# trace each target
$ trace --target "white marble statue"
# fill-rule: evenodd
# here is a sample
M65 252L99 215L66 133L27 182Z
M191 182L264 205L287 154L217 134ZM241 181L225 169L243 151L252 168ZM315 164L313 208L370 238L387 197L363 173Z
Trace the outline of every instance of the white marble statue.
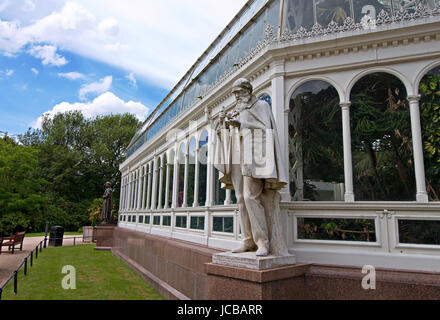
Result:
M235 190L240 217L242 240L240 246L231 252L238 253L256 250L256 256L263 256L272 255L283 256L288 254L287 247L284 240L280 218L280 203L281 197L279 191L287 184L288 178L285 167L282 162L282 157L275 123L271 108L267 102L258 99L252 94L253 88L250 82L246 79L238 79L233 85L232 91L235 96L236 102L235 108L230 112L221 111L219 115L220 121L220 127L217 131L219 142L216 147L215 166L221 173L220 180L223 188Z

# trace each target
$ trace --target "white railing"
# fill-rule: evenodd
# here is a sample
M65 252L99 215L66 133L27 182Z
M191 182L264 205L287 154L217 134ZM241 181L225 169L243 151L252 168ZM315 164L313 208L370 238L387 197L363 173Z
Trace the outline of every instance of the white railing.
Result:
M283 214L284 228L289 249L296 255L298 261L325 264L348 265L359 266L368 264L385 268L436 271L440 272L440 245L400 243L398 221L403 220L440 221L440 203L421 204L404 202L376 202L372 203L364 202L353 203L335 202L285 202L281 205ZM119 227L170 238L187 241L215 248L229 250L238 245L240 238L238 212L235 205L225 206L190 208L182 208L141 212L121 212L120 216L125 216L125 221L119 221ZM300 218L355 219L369 219L374 221L374 234L370 234L370 241L359 241L308 239L299 236L298 229L298 222ZM223 232L213 231L213 219L219 216L233 218L233 232ZM203 216L205 220L204 230L190 229L190 221L192 216ZM187 227L183 228L175 226L176 216L186 216ZM162 226L162 216L171 216L171 226ZM139 223L139 216L150 215L149 224ZM153 216L161 216L160 225L153 225ZM128 215L136 217L136 222L128 222ZM341 230L349 234L351 230Z

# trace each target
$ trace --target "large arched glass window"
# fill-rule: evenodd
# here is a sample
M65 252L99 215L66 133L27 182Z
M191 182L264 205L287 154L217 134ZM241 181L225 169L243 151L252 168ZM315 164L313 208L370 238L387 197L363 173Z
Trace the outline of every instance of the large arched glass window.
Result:
M206 130L202 132L199 143L199 155L198 153L199 171L198 202L198 206L204 206L206 202L207 177L207 165L208 143L208 133Z
M339 103L339 97L336 89L327 82L316 80L301 85L292 95L290 101L289 125L288 129L289 135L290 190L291 196L294 201L342 201L344 196L344 182L342 128L341 109Z
M168 176L169 183L169 187L167 191L168 192L167 207L170 208L172 207L172 203L173 199L172 197L173 193L173 189L174 173L174 159L175 155L174 150L171 150L169 153L169 178Z
M177 196L177 201L176 206L178 207L182 207L184 198L184 189L185 167L185 154L186 152L185 147L185 143L182 143L179 150L178 157L178 164L179 168L178 170L177 185L178 189Z
M195 162L196 144L196 140L193 136L190 141L188 151L188 173L187 194L187 201L186 203L188 207L192 207L194 203L194 197L195 175L195 166L196 168Z
M419 86L419 92L421 95L420 107L424 157L426 180L428 196L431 201L440 201L440 67L436 67L428 72L423 78Z
M415 184L409 104L406 99L407 95L405 87L399 79L392 75L385 73L374 73L363 77L353 87L350 98L352 104L350 113L353 162L353 172L355 199L359 201L396 201L415 200Z

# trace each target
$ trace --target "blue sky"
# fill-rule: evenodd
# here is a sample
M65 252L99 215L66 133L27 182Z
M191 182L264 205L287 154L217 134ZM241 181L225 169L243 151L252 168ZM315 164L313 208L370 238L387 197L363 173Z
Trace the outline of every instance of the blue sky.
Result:
M164 0L160 1L146 0L78 0L74 1L56 0L0 0L0 131L16 134L23 133L30 127L38 127L43 113L53 114L70 110L81 110L86 117L109 113L130 112L135 113L141 121L148 115L209 45L244 4L247 0Z

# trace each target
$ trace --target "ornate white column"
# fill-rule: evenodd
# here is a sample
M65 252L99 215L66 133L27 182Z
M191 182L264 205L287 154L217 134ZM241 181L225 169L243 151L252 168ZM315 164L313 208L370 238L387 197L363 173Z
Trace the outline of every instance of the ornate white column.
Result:
M142 197L143 188L142 180L143 178L142 171L143 173L142 168L141 166L138 170L139 174L138 183L138 189L137 206L137 210L139 210L141 209Z
M170 164L169 157L167 157L168 160L166 166L166 172L165 177L166 175L165 191L165 195L164 204L163 208L168 208L170 184Z
M146 208L147 210L151 210L151 196L152 178L152 170L153 162L151 162L148 166L148 180L147 197L147 201Z
M187 207L187 199L188 175L188 163L189 155L187 151L185 153L185 158L184 177L184 194L182 207ZM188 148L187 144L186 145Z
M272 110L276 124L282 157L286 172L289 172L289 148L287 135L288 135L285 117L285 108L284 104L285 100L285 88L284 83L285 63L284 59L273 62L271 66L272 71L271 82L271 86ZM281 193L282 201L290 201L289 183L279 192Z
M125 212L127 209L127 205L126 207L127 201L126 201L127 199L127 192L128 190L127 185L128 187L127 182L127 176L125 176L124 179L124 192L123 207Z
M419 95L409 95L408 98L410 105L411 128L412 132L412 136L413 150L415 171L416 187L417 192L416 195L416 201L425 203L429 201L427 192L426 188L425 175L424 161L423 154L423 145L421 129L420 114L420 107L419 103L421 96Z
M121 184L120 193L119 208L119 212L121 212L123 208L123 202L124 196L123 198L124 189L123 178L121 178Z
M353 179L352 155L351 144L350 114L351 102L341 102L340 106L342 110L342 127L343 141L344 163L344 172L345 194L344 196L345 202L354 202Z
M158 188L157 189L158 177L158 157L156 156L154 157L153 166L153 171L152 188L152 192L151 209L154 210L156 209L157 195L156 193Z
M142 200L141 207L144 211L146 209L146 205L147 183L148 172L147 171L147 165L144 165L143 167L144 171L143 181L143 185Z
M176 208L177 206L178 185L179 162L179 158L177 149L178 147L177 141L175 145L174 163L173 182L172 201L172 208Z
M127 205L127 210L130 210L131 208L131 188L132 190L131 183L131 179L132 173L129 173L128 176L128 189L127 194L128 192Z
M159 187L158 191L159 193L157 199L158 197L158 203L156 207L159 209L163 208L162 201L163 201L162 196L162 188L164 187L163 183L163 179L164 173L163 175L164 163L164 159L162 156L161 162L159 176Z
M207 166L207 179L206 201L205 206L210 207L208 206L213 206L213 190L214 190L213 186L214 182L213 183L214 175L214 168L213 163L214 155L213 155L215 143L215 136L216 134L214 128L214 124L212 119L210 119L210 126L208 132L208 143ZM205 221L208 223L208 220Z
M133 212L135 210L135 206L136 190L136 171L134 171L132 175L132 191L131 208Z
M197 146L195 152L195 172L194 179L195 177L194 186L194 200L193 204L190 204L194 207L196 207L200 204L198 204L199 184L199 160L199 146Z

